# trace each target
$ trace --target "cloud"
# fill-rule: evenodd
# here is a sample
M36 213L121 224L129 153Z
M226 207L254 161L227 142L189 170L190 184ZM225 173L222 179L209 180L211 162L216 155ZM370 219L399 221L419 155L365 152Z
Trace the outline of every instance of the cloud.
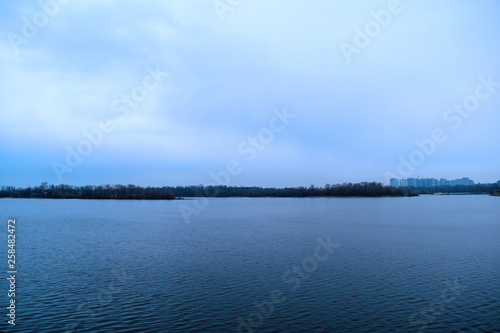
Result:
M348 181L352 179L384 181L384 172L397 167L398 155L408 155L414 148L414 140L426 138L434 128L447 126L442 117L445 110L474 92L478 77L491 74L500 81L497 35L499 24L494 14L499 8L494 0L478 5L446 1L442 3L401 1L402 11L348 63L339 47L342 42L353 43L357 28L364 29L375 13L388 9L388 1L361 2L327 1L244 1L220 21L211 1L165 2L74 1L63 6L15 55L8 37L9 33L21 34L24 21L43 9L38 3L24 1L0 4L3 31L0 35L1 77L0 140L15 140L16 149L28 152L45 150L50 158L31 153L21 170L29 170L30 162L39 167L49 160L64 160L66 145L75 146L82 138L82 130L95 128L103 118L115 119L116 130L67 178L67 182L104 182L116 167L113 179L125 183L134 179L154 185L162 170L169 170L171 182L198 183L210 171L234 156L239 143L265 126L275 108L286 106L298 115L297 121L273 142L239 177L246 184L267 185L319 183ZM498 161L490 156L499 139L490 134L498 122L499 90L479 109L420 169L424 176L453 178L448 174L473 173L485 181L494 179ZM129 116L121 117L113 113L112 102L141 84L149 65L171 73ZM4 182L23 178L12 169L4 169ZM49 161L46 173L36 173L37 182L52 177ZM266 168L280 174L275 181L264 175ZM21 158L10 150L2 150L7 158ZM133 158L142 160L138 166Z

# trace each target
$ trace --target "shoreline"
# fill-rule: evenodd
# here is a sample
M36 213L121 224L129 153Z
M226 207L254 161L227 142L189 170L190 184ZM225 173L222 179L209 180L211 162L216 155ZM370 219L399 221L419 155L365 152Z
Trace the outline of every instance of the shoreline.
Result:
M182 197L167 199L156 199L134 198L47 198L35 197L31 198L21 197L1 197L0 199L23 199L30 200L28 199L55 200L110 200L123 201L127 200L136 201L165 201L188 200L196 200L200 198L220 199L227 198L295 198L299 199L310 198L381 198L403 198L420 197L443 196L454 196L471 195L478 196L482 195L487 196L496 196L488 193L468 193L445 193L425 194L397 196L204 196L186 197Z

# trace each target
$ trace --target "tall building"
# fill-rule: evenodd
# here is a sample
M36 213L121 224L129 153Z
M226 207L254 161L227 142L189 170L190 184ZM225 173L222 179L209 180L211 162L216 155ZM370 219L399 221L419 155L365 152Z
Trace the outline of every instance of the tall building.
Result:
M434 178L418 178L398 179L394 178L390 179L390 185L394 187L414 187L429 188L441 186L471 186L476 185L474 181L464 176L463 178L450 181L444 178L438 180ZM500 187L500 180L498 183Z
M461 179L457 179L453 181L453 185L456 186L469 186L474 185L474 181L473 181L468 178L464 177Z
M424 180L424 187L435 187L436 185L436 180L433 178L427 178L425 179Z
M448 179L441 178L439 181L438 187L439 186L448 186L450 185L450 181L446 180Z

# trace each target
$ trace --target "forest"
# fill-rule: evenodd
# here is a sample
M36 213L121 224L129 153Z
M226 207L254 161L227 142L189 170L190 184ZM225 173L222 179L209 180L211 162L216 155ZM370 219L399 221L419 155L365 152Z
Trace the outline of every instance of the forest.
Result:
M301 186L297 187L274 188L252 187L220 186L180 186L172 188L176 196L185 197L199 197L203 196L210 197L321 197L371 197L394 196L405 196L405 190L388 186L384 186L380 183L372 182L363 182L361 183L348 183L333 185L327 184L323 187L316 187L313 185L306 187Z
M316 187L312 185L308 187L272 188L227 186L221 185L207 186L199 185L170 187L172 186L154 187L144 187L133 185L89 185L83 186L61 185L49 185L46 181L39 186L23 188L8 186L2 186L0 190L0 197L23 198L84 199L129 199L164 200L187 197L304 197L323 196L358 197L404 196L406 191L374 182L352 183L333 185L328 184L323 187Z
M4 197L23 198L41 198L64 199L139 199L164 200L175 199L175 196L170 187L143 187L132 185L101 185L97 186L89 185L84 186L58 185L49 185L46 181L39 186L23 188L19 188L8 186L3 186L0 190L0 198Z
M323 187L316 187L312 185L308 187L294 187L276 188L215 185L207 186L202 185L182 186L144 187L133 185L88 185L84 186L60 185L49 185L46 181L39 186L23 188L3 185L0 189L0 198L41 198L64 199L129 199L152 200L168 200L192 197L388 197L417 196L421 194L457 194L461 193L478 194L492 194L500 189L498 183L492 184L479 184L471 186L451 186L428 188L397 188L383 185L376 182L346 183L333 185L327 184Z

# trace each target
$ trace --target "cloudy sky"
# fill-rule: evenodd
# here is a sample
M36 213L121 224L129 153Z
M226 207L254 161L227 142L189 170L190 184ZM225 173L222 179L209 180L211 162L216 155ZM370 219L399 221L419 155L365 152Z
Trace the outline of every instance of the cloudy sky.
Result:
M220 182L232 185L288 186L365 181L385 182L388 176L454 178L466 176L482 183L500 180L500 134L500 46L498 42L500 5L495 1L392 1L204 0L175 1L59 0L0 2L0 157L0 185L35 186L43 181L76 185L95 184L185 185Z

